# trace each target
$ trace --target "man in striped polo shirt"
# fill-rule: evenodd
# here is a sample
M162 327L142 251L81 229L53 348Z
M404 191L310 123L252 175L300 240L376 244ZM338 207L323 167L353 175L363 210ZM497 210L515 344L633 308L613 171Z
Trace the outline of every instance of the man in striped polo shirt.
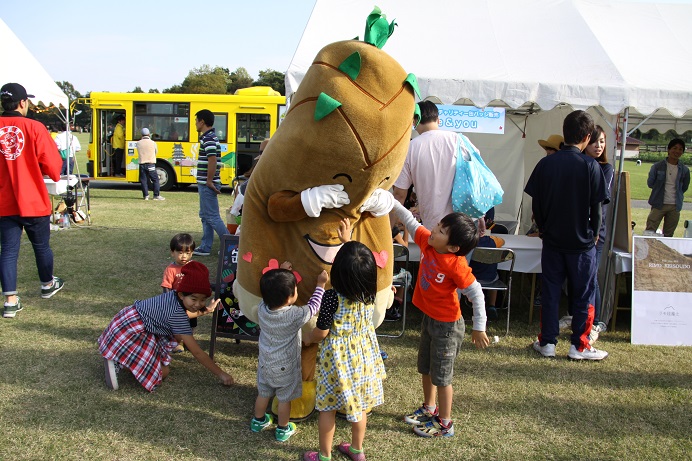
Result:
M220 216L218 199L221 189L221 185L217 163L220 156L220 144L214 128L214 114L206 108L196 113L196 128L199 134L199 154L197 164L197 181L200 203L199 215L203 225L203 236L200 244L192 254L200 256L206 256L210 254L213 242L214 230L219 236L230 233Z

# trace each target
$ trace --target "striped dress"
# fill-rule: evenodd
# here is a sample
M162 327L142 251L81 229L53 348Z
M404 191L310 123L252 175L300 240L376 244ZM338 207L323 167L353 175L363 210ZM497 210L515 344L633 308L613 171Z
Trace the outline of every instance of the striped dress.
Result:
M169 365L171 361L170 351L178 345L172 335L191 335L192 331L189 323L189 319L175 290L143 301L136 301L133 305L123 308L113 319L98 339L99 351L104 358L114 361L122 367L130 370L136 379L151 393L162 381L161 367Z

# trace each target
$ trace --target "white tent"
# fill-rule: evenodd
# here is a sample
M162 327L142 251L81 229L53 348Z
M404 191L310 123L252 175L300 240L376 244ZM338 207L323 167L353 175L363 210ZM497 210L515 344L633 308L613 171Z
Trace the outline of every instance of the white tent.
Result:
M19 83L25 87L28 93L37 96L31 100L35 104L41 103L46 106L53 104L64 108L68 108L68 98L55 82L31 53L0 18L0 54L4 62L0 68L0 85L11 82Z
M587 109L602 126L611 128L608 138L610 160L615 158L616 127L627 133L634 129L684 132L692 128L692 43L687 33L692 20L692 3L666 3L651 1L601 0L483 0L464 1L430 0L426 2L406 0L317 0L311 16L286 74L286 89L288 98L294 93L319 50L329 43L363 36L365 20L375 4L399 26L383 48L408 71L417 76L422 98L439 103L506 107L507 111L504 135L488 134L468 134L500 181L505 191L503 203L496 208L496 219L520 217L525 230L531 213L519 213L522 208L530 210L530 198L523 193L524 185L535 165L545 154L536 141L561 132L563 119L573 109ZM604 317L609 318L609 306L604 306Z
M504 218L517 217L522 201L523 186L534 165L544 154L536 140L561 132L562 120L573 109L589 109L599 124L614 127L617 114L628 108L631 129L644 120L641 130L656 128L662 131L673 128L680 132L692 128L692 43L686 34L692 19L692 4L672 4L615 0L487 0L461 1L431 0L424 2L408 0L317 0L311 16L286 74L287 97L295 91L317 52L328 43L363 36L365 19L376 3L391 22L394 18L398 26L383 49L418 77L422 97L443 104L473 104L479 106L502 106L509 109L504 135L469 135L501 182L506 193L504 201L496 210ZM614 147L615 136L610 135L609 144Z

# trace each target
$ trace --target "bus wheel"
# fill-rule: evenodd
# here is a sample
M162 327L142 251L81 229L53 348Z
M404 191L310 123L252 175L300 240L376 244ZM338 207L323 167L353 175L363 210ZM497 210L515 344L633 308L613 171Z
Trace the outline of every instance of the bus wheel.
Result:
M160 190L164 191L168 191L172 189L175 185L177 181L175 174L171 166L164 162L157 162L156 167L156 172L158 176L159 180Z

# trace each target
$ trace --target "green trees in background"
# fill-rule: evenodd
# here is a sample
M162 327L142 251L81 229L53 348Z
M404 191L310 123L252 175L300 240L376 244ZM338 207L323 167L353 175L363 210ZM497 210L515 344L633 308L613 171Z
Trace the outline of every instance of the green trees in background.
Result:
M239 67L234 71L218 66L205 65L192 69L182 83L163 90L163 93L221 94L233 94L237 89L260 85L269 86L285 95L284 74L271 69L267 69L259 72L259 79L255 81L244 67Z
M182 83L174 85L161 91L155 88L149 89L147 93L181 93L204 94L233 94L237 89L255 86L268 86L285 96L284 73L269 68L259 72L259 78L255 81L244 67L239 67L234 71L218 66L204 65L200 67L191 69ZM91 124L91 113L87 105L74 103L71 115L72 126L87 129ZM63 117L58 114L58 109L54 107L44 108L34 107L33 112L33 117L48 126L58 126ZM69 81L55 82L67 96L71 104L80 98L89 97L89 93L80 94ZM135 93L145 93L141 86L137 86L130 92Z

